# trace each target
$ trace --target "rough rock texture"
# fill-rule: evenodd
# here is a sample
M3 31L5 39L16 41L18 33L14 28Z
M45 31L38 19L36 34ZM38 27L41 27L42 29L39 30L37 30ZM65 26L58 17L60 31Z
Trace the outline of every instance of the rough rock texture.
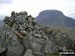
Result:
M32 52L33 51L29 49L27 50L26 51L24 56L33 56Z
M0 31L0 56L47 56L48 52L49 54L55 54L55 53L58 53L59 51L75 50L75 40L71 39L69 35L66 34L61 32L56 32L56 31L53 31L52 34L50 33L49 34L45 34L45 32L42 31L40 28L40 26L38 26L38 24L34 24L34 26L33 25L32 23L29 23L29 22L25 21L25 23L24 24L26 25L23 28L22 25L23 23L21 24L21 23L17 23L20 24L20 27L16 27L16 26L15 27L17 28L13 31L12 29L12 26L11 27L9 25L11 25L11 24L9 24L10 23L11 23L10 20L8 20L9 22L8 24L5 23L1 31ZM26 35L22 35L20 32L22 30L23 32L22 33L24 33L26 31L27 33ZM17 35L13 32L16 31L17 32L17 34L19 33L20 35ZM28 27L28 25L32 26L32 27ZM37 34L37 37L34 35ZM39 34L41 37L38 36ZM4 22L6 22L5 20ZM27 24L25 24L27 22ZM21 27L21 29L19 29ZM26 27L28 27L27 29ZM31 21L32 21L30 18ZM36 27L33 27L36 26ZM27 24L29 24L27 25ZM37 28L35 29L35 28ZM10 18L10 17L9 17ZM21 18L20 19L21 19ZM23 18L24 19L24 18ZM25 19L26 19L26 18ZM20 22L20 21L19 21ZM34 22L33 23L34 23ZM37 29L38 28L38 29ZM19 30L19 31L18 30ZM21 37L20 37L21 36Z
M23 45L21 44L17 37L11 30L11 28L9 29L3 30L2 34L3 33L2 35L3 39L2 40L1 47L6 49L7 51L6 52L6 56L19 56L23 55L24 49ZM1 51L1 50L0 49L0 51Z
M58 52L58 49L54 42L53 42L49 40L50 41L45 42L47 43L44 49L46 53L54 53Z

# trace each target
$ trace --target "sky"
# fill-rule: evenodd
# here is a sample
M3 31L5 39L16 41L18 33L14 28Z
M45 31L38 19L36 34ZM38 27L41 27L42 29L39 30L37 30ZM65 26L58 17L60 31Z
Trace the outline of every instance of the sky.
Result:
M10 16L10 13L13 11L19 12L22 11L27 11L29 15L30 15L30 14L34 17L38 16L39 13L44 10L60 10L61 11L67 16L75 18L74 14L75 16L75 0L0 0L0 16Z

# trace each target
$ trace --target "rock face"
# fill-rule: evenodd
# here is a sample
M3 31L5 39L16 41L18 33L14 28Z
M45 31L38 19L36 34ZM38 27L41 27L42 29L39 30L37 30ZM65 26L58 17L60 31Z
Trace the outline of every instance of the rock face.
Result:
M24 49L23 45L21 44L17 37L11 30L11 28L10 28L3 30L2 34L2 38L1 43L2 41L1 46L2 48L8 50L4 53L6 53L6 56L19 56L23 55Z
M34 56L32 54L32 50L28 49L25 53L25 55L23 56Z
M69 35L61 33L62 32L58 32L58 34L54 34L57 32L52 31L54 32L52 32L53 34L48 33L47 35L44 31L41 30L39 24L38 25L32 16L28 16L26 11L23 12L18 13L12 12L10 17L5 17L4 19L4 23L5 23L0 33L0 56L47 56L47 54L51 54L58 53L61 49L61 51L65 51L64 49L66 49L66 51L69 50L70 49L75 50L75 45L74 43L75 41L71 39ZM21 19L21 23L20 21Z
M47 41L47 43L44 49L46 53L54 53L58 52L58 48L57 47L53 41Z
M55 37L50 38L51 40L55 42L58 47L58 49L64 51L69 51L69 49L73 49L72 44L73 46L73 41L71 37L70 39L70 36L65 33L59 32L59 33L54 36ZM64 49L65 46L65 50Z

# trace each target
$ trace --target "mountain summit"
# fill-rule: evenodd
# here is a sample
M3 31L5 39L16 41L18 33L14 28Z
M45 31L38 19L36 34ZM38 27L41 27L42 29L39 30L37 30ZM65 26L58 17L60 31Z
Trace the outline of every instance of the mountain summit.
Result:
M5 16L3 21L4 23L3 27L0 28L0 56L59 56L60 51L61 52L68 51L73 51L71 52L75 51L75 39L73 35L73 34L71 34L71 31L72 33L74 32L74 29L73 32L72 31L72 30L70 31L69 29L69 32L64 32L68 30L66 30L62 31L64 30L62 28L60 31L53 28L52 30L51 27L47 27L37 23L37 22L31 15L27 15L29 14L25 11L22 11L18 13L14 11L12 11L11 14L11 16ZM62 14L62 13L58 13L61 14L60 17ZM64 18L62 18L63 19L64 21ZM59 12L55 12L57 13ZM63 17L65 15L62 16ZM68 55L67 53L66 55Z
M40 12L38 16L35 18L37 19L39 23L47 25L50 25L62 27L75 28L75 20L71 18L64 15L61 11L55 10L45 10L41 12Z

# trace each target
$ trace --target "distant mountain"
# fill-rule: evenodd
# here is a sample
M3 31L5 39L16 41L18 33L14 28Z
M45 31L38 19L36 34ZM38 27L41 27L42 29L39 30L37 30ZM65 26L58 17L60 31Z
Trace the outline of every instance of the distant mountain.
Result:
M39 23L43 24L56 26L63 27L75 28L75 20L71 18L64 15L61 11L55 10L45 10L41 12L40 12L38 16L36 17L36 21L37 19Z
M3 20L4 16L2 15L0 15L0 20Z
M3 20L0 20L0 27L2 27L4 23L3 24Z
M3 24L3 20L4 16L0 15L0 27L2 27L4 23Z

